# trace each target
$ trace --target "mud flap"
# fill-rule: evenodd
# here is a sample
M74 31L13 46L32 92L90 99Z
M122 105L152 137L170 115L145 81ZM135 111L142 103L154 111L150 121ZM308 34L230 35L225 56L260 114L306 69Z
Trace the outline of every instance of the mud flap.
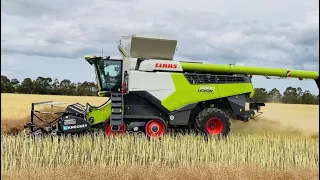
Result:
M245 99L245 95L243 94L240 95L232 96L227 97L228 100L231 108L233 112L233 114L239 116L237 115L241 115L245 114L245 103L246 103Z

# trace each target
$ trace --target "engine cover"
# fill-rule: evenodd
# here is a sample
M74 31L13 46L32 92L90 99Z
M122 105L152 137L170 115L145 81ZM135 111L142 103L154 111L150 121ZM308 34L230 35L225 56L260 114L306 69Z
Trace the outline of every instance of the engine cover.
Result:
M60 130L64 132L65 133L74 133L83 132L88 130L90 126L90 123L84 119L83 118L71 115L63 116L60 122Z

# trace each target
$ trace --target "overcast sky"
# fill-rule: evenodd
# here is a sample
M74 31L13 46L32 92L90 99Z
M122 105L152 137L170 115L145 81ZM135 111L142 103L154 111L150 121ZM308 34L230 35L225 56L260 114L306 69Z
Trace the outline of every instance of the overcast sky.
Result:
M318 71L319 67L319 0L283 0L279 1L271 0L243 0L239 1L231 0L203 0L199 1L183 0L163 0L159 1L147 0L29 0L1 0L1 74L21 80L26 77L36 78L40 76L47 76L61 80L65 78L75 81L95 81L93 68L84 59L85 54L100 54L103 47L104 54L113 57L121 57L116 47L121 36L136 34L154 34L172 37L178 39L178 50L175 56L176 60L194 60L207 61L213 63L237 63L243 65L264 66ZM301 87L317 94L318 90L314 81L310 80L301 81L297 80L267 80L263 77L254 79L254 86L270 89L276 87L282 91L288 86Z

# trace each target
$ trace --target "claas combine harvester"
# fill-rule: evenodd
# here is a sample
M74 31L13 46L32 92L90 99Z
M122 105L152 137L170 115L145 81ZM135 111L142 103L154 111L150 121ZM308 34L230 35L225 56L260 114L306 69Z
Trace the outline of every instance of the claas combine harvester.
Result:
M64 112L60 112L59 117L50 123L40 126L34 124L34 118L39 118L38 113L45 113L34 110L35 105L54 105L58 102L46 102L32 103L31 122L25 125L25 131L35 135L48 134L55 135L76 134L90 132L97 129L102 129L107 136L128 133L143 133L149 137L162 137L169 129L188 130L194 130L200 134L219 136L227 136L230 131L230 118L244 121L248 121L260 113L260 107L266 105L262 102L254 102L251 98L255 92L251 81L252 75L271 76L285 78L314 79L319 88L319 72L275 68L266 68L231 65L212 64L208 63L172 60L178 44L176 40L154 37L133 36L123 37L119 42L118 48L123 57L122 59L114 59L110 57L86 56L85 59L95 70L99 96L106 97L106 102L97 108L87 103L85 106L78 103L69 105ZM246 103L250 105L246 109Z

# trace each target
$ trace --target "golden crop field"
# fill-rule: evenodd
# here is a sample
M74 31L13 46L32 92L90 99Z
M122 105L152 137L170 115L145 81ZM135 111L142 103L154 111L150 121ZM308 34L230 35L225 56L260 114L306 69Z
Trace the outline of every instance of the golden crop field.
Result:
M38 141L30 141L21 135L13 136L4 134L13 131L19 131L29 119L31 103L41 101L63 101L69 104L77 102L84 104L88 102L95 105L101 105L107 99L96 97L82 97L33 95L1 94L1 128L2 132L1 139L1 170L3 179L54 179L58 177L62 179L240 179L319 179L319 157L319 113L318 106L306 105L268 104L261 110L265 113L250 122L232 121L232 133L228 139L219 141L211 139L207 142L198 136L189 135L173 137L168 135L160 141L156 140L149 141L143 137L124 136L115 138L105 138L103 134L98 134L94 137L90 136L82 137L76 139L64 138L59 141L55 138Z

